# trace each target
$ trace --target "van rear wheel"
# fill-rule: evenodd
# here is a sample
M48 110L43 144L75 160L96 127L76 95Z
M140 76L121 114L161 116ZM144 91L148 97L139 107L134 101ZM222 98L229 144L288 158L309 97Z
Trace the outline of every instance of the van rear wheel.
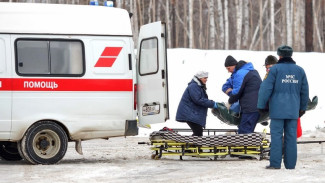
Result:
M24 158L28 161L33 164L54 164L60 161L64 156L67 150L68 140L67 136L65 132L62 127L55 123L50 121L42 121L34 124L28 129L20 143L20 150L22 153Z
M9 161L17 161L22 160L22 158L19 153L17 147L17 143L15 142L0 142L0 155L1 159Z

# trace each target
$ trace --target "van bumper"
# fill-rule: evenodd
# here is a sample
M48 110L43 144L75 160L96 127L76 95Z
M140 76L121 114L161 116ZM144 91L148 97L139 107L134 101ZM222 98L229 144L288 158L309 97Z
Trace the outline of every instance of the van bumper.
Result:
M134 136L138 135L138 131L137 120L127 120L125 124L125 135L123 136Z

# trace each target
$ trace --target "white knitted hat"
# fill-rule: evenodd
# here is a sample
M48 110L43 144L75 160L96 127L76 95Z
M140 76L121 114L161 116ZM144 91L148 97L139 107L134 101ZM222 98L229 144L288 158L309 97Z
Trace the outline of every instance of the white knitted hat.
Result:
M203 78L208 77L208 72L203 71L199 71L194 75L198 78Z

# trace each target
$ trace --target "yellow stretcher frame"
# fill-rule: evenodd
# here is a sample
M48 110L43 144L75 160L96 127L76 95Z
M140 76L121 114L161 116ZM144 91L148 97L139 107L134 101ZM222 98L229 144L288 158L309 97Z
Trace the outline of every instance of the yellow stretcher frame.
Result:
M151 156L152 159L159 160L163 156L180 156L180 160L184 160L182 158L183 156L208 157L213 157L213 160L217 160L219 156L223 158L227 156L248 156L253 157L260 160L267 159L269 155L269 141L266 139L263 140L261 146L201 146L195 145L191 143L181 143L171 140L167 140L161 139L159 140L152 140L151 142L153 153Z

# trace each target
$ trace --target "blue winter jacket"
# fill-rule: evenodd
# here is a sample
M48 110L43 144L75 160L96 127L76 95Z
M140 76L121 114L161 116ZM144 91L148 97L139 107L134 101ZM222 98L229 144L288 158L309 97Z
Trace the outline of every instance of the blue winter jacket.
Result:
M277 64L272 67L271 68L266 79L262 83L260 88L257 107L260 109L265 109L268 101L269 102L270 119L298 119L299 115L299 110L304 111L306 110L309 98L309 88L307 78L304 70L293 61L291 57L284 57L279 60Z
M233 88L233 90L227 94L230 96L230 97L228 101L231 105L232 104L239 100L239 101L241 108L241 112L243 113L258 112L257 105L258 93L260 85L262 81L260 76L258 72L253 67L252 63L241 61L239 61L234 71L231 76L222 87L223 92L224 92L229 88Z
M208 99L208 96L205 90L205 85L203 85L195 76L188 85L188 86L184 92L178 107L176 117L176 121L183 122L190 122L198 124L202 126L203 127L205 127L206 123L207 112L208 108L213 108L215 103L214 101Z

